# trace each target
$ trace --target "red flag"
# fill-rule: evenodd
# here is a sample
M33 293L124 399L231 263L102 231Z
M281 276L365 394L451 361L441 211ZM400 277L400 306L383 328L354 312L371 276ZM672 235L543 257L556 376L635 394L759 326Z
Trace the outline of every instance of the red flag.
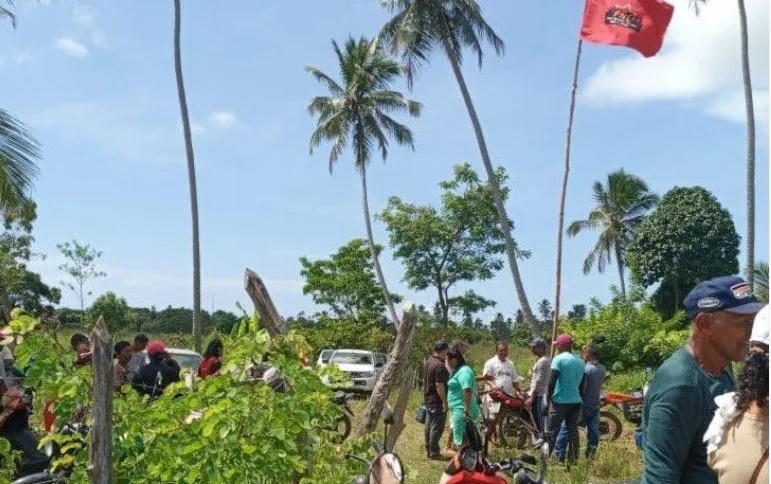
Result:
M586 4L580 38L586 41L598 44L625 46L636 50L646 57L651 57L658 53L662 45L665 34L672 17L674 9L672 5L661 0L586 0Z

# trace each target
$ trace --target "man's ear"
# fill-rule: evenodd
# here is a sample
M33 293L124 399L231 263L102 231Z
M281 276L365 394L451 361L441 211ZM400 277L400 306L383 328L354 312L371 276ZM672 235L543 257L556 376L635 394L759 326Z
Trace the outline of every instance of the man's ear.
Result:
M692 323L694 329L702 332L709 331L713 319L713 315L709 313L698 313Z

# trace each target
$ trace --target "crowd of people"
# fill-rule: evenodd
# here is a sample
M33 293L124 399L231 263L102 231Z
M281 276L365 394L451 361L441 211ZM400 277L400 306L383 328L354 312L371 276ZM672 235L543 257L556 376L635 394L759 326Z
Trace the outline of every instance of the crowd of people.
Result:
M768 391L769 307L757 301L746 282L739 277L723 276L700 283L687 295L683 303L691 323L690 335L684 346L673 353L657 370L644 397L642 440L644 470L642 484L723 484L768 482ZM574 342L571 334L561 334L552 342L553 354L545 339L536 338L529 344L536 361L531 370L529 392L521 393L522 380L509 356L508 342L497 342L494 356L486 362L478 376L464 358L468 345L463 342L436 341L433 353L424 363L425 446L427 458L437 460L452 458L466 443L464 432L466 418L478 421L483 413L491 429L489 440L494 443L501 401L493 397L496 392L522 399L537 431L534 444L547 441L558 461L574 461L579 455L578 425L586 427L585 458L594 458L599 446L601 395L607 372L595 343L581 347L581 356L574 354ZM439 447L447 421L450 429L444 452ZM742 361L744 366L735 380L731 365Z

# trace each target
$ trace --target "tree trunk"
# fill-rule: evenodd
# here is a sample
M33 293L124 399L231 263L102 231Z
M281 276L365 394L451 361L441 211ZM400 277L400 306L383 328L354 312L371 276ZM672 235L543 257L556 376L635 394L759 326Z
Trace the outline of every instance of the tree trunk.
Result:
M747 262L746 275L748 283L754 288L754 269L755 229L755 127L754 108L749 58L748 33L747 17L744 0L738 0L738 5L740 20L742 67L743 82L747 123L747 168L746 172L747 194Z
M388 438L385 444L386 451L392 451L398 439L402 432L406 427L404 420L406 409L409 402L409 398L412 393L415 379L403 377L401 383L398 395L393 408L394 422L389 431Z
M381 375L378 379L373 390L368 406L363 414L362 420L357 430L357 435L361 436L374 431L377 425L385 404L389 397L393 387L403 375L413 343L416 314L415 306L411 302L404 305L404 312L401 324L398 326L396 338L388 361Z
M368 241L371 251L374 267L378 281L382 288L386 305L396 328L401 324L398 318L380 265L372 231L371 221L368 200L368 193L366 177L366 167L363 163L359 165L361 177L362 202Z
M174 55L176 82L182 122L188 172L192 223L193 280L193 319L192 326L195 351L201 351L201 295L200 262L199 229L197 191L194 155L190 123L183 78L180 41L181 25L181 9L180 0L174 0Z
M622 300L626 301L626 293L624 271L624 264L623 255L621 249L617 243L615 249L616 260L619 274L620 282L620 288L621 292Z
M260 316L261 322L272 339L279 335L288 333L288 326L285 321L278 312L261 278L253 271L247 268L245 271L245 289L253 303L255 308Z
M90 484L107 484L111 483L112 463L111 446L112 438L111 433L113 408L112 401L114 391L113 382L112 347L110 337L104 319L100 316L90 336L93 355L92 359L93 381L93 400L91 411L93 420L90 430L90 462L88 470Z
M582 40L579 39L576 52L571 92L569 110L566 138L564 170L562 183L558 221L557 253L555 285L555 303L552 327L552 341L556 340L558 329L561 298L561 281L562 259L564 232L564 215L568 182L570 169L571 147L577 85L582 47Z
M528 301L520 274L516 257L516 250L511 228L502 197L499 184L487 148L481 126L462 73L457 55L447 40L443 39L446 52L449 58L455 77L460 89L469 115L471 120L484 166L487 173L489 184L492 190L504 238L506 253L514 282L518 299L526 322L531 328L533 335L537 334L537 322Z
M449 310L448 303L441 285L437 286L438 295L438 299L440 310L441 317L440 322L445 326L448 322L448 314Z

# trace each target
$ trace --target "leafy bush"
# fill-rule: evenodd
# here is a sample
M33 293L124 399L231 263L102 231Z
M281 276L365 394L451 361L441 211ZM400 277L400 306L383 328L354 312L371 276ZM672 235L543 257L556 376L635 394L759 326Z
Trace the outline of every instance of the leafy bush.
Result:
M168 387L163 396L150 403L127 385L115 398L113 424L113 467L115 483L150 482L299 482L307 483L349 482L359 470L356 464L343 458L347 451L363 454L363 441L352 441L343 445L334 445L322 429L338 415L338 410L315 372L303 369L298 360L298 353L306 351L307 343L295 332L271 342L265 332L257 329L257 319L253 318L239 324L230 336L223 336L227 357L224 375L197 381L191 390L181 382ZM36 398L41 402L53 400L57 428L68 422L75 411L90 406L91 370L87 367L72 371L72 353L59 346L52 336L37 329L38 321L17 311L9 328L20 342L16 350L18 365L26 369L26 383L37 391ZM278 365L293 391L290 395L278 394L262 383L246 383L245 366L262 360L265 354L272 364ZM88 446L82 446L74 456L68 456L55 464L75 464L72 482L87 482ZM56 440L60 445L77 444L80 438L55 435L42 440ZM200 418L190 421L191 412L200 412ZM42 412L43 405L39 403L35 408Z
M629 302L614 301L614 302L590 312L589 317L579 322L569 321L563 325L565 331L572 333L578 344L583 345L591 342L593 336L602 335L607 340L598 346L601 358L611 370L616 371L633 368L656 367L684 342L687 335L687 329L683 329L684 313L677 313L671 320L663 321L650 304L644 303L639 305Z
M395 337L392 327L387 329L374 322L365 322L357 323L349 319L336 319L321 314L317 320L291 324L290 327L299 330L312 349L312 353L316 358L322 350L328 348L346 348L385 352L389 351Z

